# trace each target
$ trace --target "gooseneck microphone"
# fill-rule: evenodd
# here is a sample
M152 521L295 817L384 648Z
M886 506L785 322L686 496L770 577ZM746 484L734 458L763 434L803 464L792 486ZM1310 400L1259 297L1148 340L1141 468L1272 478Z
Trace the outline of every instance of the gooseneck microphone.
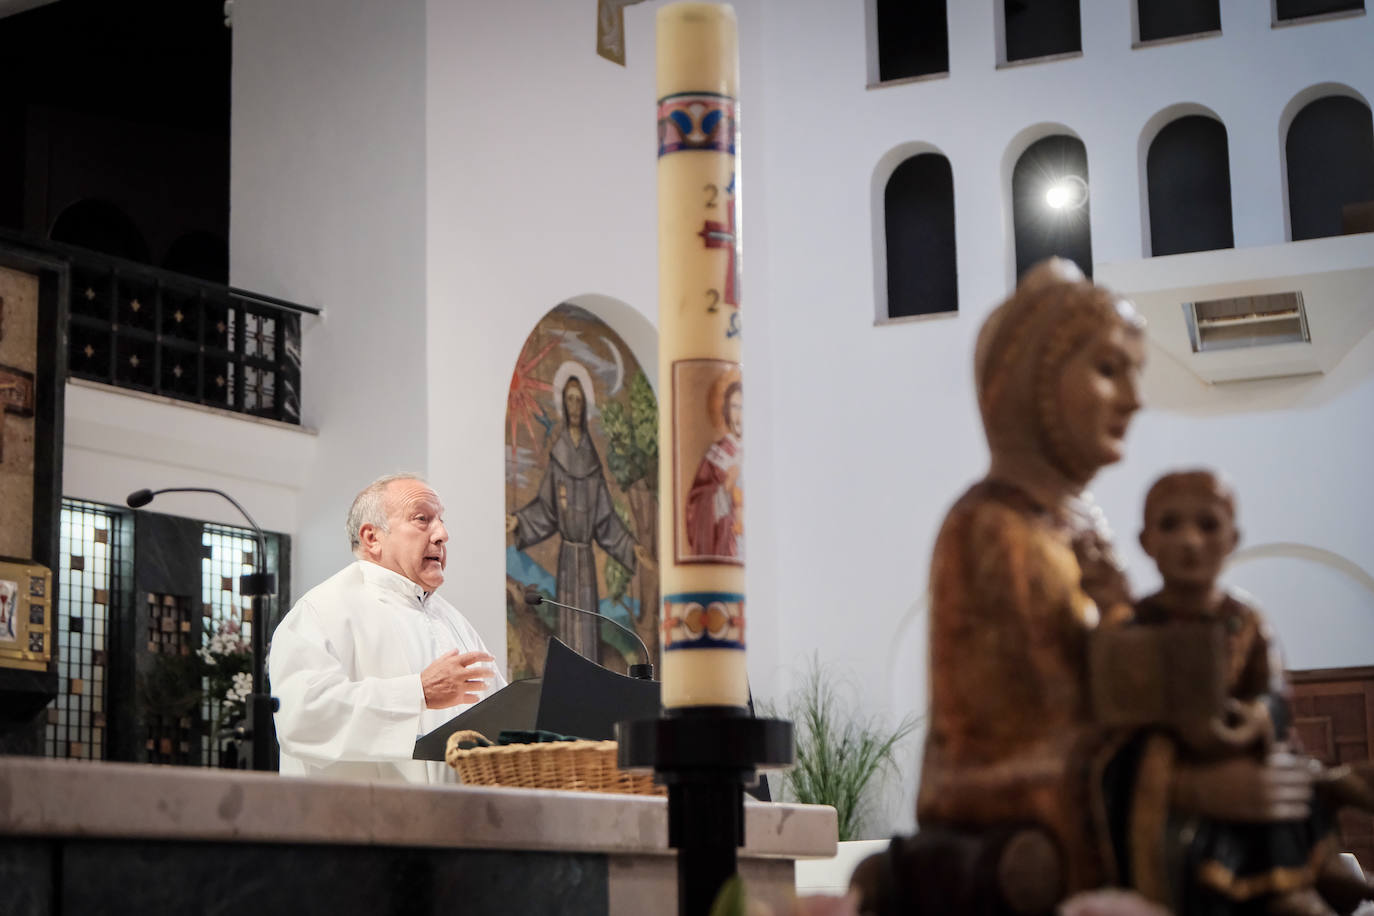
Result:
M180 492L216 494L226 500L236 508L254 532L258 544L256 572L240 576L240 593L251 598L253 614L252 639L252 693L248 705L248 728L239 731L239 737L248 739L250 746L251 768L255 770L276 770L277 766L273 758L274 732L272 716L278 702L267 693L265 669L267 620L263 604L264 597L275 593L275 577L266 571L267 555L265 533L239 502L220 489L200 487L171 487L156 490L142 489L129 493L125 504L136 509L148 505L159 494Z
M126 504L131 508L140 508L150 503L154 497L154 492L149 489L140 489L129 494L126 500Z
M639 635L631 629L600 613L565 604L542 596L534 585L527 585L524 592L524 600L527 605L534 606L541 604L548 604L586 615L611 624L631 636L638 644L643 654L644 663L631 665L628 668L630 677L643 680L653 680L653 668L648 648Z
M190 492L215 494L223 498L233 505L244 518L255 533L263 560L266 555L266 542L264 533L260 527L252 518L242 505L226 493L218 489L198 487L177 487L154 490L142 489L130 493L126 499L126 504L131 508L140 508L152 502L155 496L171 492Z

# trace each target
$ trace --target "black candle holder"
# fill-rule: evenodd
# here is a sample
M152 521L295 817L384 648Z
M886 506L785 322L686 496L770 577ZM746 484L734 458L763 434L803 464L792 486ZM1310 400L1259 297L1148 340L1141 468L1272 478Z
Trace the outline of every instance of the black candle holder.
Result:
M758 770L789 766L794 758L793 727L790 721L754 718L742 707L690 707L666 711L662 718L617 723L618 765L624 769L653 768L668 789L668 844L678 851L678 916L707 916L721 888L737 872L737 850L745 843L744 788L755 780Z

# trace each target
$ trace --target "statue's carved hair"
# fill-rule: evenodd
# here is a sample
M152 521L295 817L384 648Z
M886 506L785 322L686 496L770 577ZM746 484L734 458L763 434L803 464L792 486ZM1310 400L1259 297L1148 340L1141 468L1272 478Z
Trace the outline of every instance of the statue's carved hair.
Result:
M1220 505L1228 514L1233 523L1236 518L1236 501L1234 491L1229 482L1219 473L1206 469L1192 469L1168 473L1156 480L1147 493L1144 508L1144 517L1148 526L1164 497L1180 492L1200 494Z
M1143 322L1131 306L1106 288L1094 285L1069 261L1053 257L1028 271L1010 297L992 313L979 333L975 353L975 378L979 405L991 447L997 449L1002 430L1024 422L1026 412L1033 416L1040 446L1053 463L1076 480L1090 477L1093 469L1081 468L1064 441L1056 381L1065 362L1092 335L1117 324L1138 335L1143 329Z

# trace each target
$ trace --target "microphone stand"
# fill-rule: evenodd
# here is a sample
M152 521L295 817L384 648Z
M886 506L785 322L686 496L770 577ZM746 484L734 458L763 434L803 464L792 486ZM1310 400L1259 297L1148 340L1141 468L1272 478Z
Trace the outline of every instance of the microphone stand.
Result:
M125 502L133 509L148 505L158 494L173 492L215 493L234 506L254 531L258 546L254 573L240 576L240 593L251 598L252 620L251 646L252 662L252 690L247 707L247 725L235 728L235 736L249 747L248 769L273 772L279 768L275 752L275 733L273 717L279 702L267 692L265 668L266 650L266 597L275 594L275 576L267 571L266 537L262 529L236 500L221 490L201 487L175 487L156 490L142 489L129 494Z
M646 645L635 631L600 613L558 602L540 595L534 585L527 585L524 592L524 601L532 607L541 604L548 604L593 617L610 624L629 634L639 644L644 660L643 664L628 665L628 673L631 678L643 680L653 680L652 658Z

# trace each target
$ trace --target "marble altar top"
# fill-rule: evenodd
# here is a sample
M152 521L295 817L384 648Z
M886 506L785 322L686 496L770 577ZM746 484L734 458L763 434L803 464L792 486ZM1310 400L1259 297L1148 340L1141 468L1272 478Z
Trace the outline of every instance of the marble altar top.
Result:
M132 764L78 762L25 757L0 757L0 835L128 838L229 842L309 843L668 854L666 798L656 797L465 786L428 787L299 779L269 773ZM832 807L746 801L746 844L740 856L802 858L834 856L837 847L836 814Z

